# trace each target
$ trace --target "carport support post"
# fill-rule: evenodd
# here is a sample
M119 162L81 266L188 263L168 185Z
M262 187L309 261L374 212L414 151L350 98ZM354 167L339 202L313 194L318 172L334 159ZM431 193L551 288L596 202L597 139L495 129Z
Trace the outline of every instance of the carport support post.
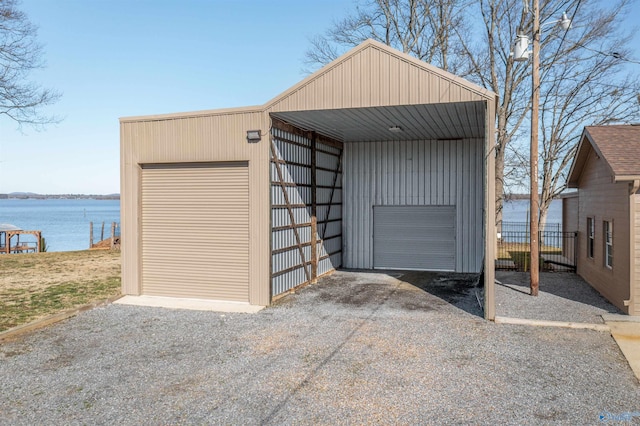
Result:
M311 146L311 177L310 181L311 185L311 283L316 283L317 281L318 262L317 247L317 194L316 169L317 165L316 156L316 142L317 136L315 132L312 132L310 136Z

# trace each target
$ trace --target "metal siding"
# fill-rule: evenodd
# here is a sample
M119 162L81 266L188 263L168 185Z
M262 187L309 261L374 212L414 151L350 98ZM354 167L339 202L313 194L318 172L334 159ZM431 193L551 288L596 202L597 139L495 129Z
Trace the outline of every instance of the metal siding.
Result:
M425 104L449 102L494 100L493 94L463 79L375 42L367 41L350 52L285 92L267 104L267 112L328 109L335 108L352 108L372 106Z
M249 224L251 239L249 245L249 301L255 305L268 305L270 301L269 259L269 140L265 137L258 143L248 144L246 138L246 130L260 129L264 135L268 128L268 117L261 111L242 111L238 112L215 112L182 116L178 115L154 118L125 119L121 121L121 213L122 235L122 290L124 294L136 295L141 293L140 224L139 219L141 215L140 164L230 161L248 161L250 210L249 215Z
M310 224L312 219L311 200L311 188L307 185L311 185L311 140L304 136L281 129L276 126L272 130L273 145L282 176L284 182L295 185L286 187L287 196L292 209L286 208L286 201L279 177L277 164L271 163L271 179L272 209L271 213L272 231L272 258L271 262L272 278L272 292L274 296L283 293L309 281L304 264L310 273L311 254L311 226L303 224ZM342 175L339 171L341 149L316 141L316 184L320 186L316 191L316 203L329 205L317 205L317 235L318 276L327 273L341 265L341 238L342 198L341 189ZM304 258L301 255L294 229L276 229L280 227L295 225ZM306 207L292 207L297 204ZM290 220L293 214L294 223Z
M455 225L456 231L455 271L460 272L480 272L483 258L483 204L482 153L484 139L466 139L450 141L413 141L400 143L384 141L369 143L345 143L344 164L344 212L343 227L344 249L344 267L369 269L373 267L373 205L441 205L453 200L456 207Z
M248 169L246 163L238 165L215 165L204 167L180 166L176 167L142 168L142 227L142 293L149 295L182 297L249 302L249 198Z
M373 224L374 228L373 243L374 259L373 264L374 268L389 269L436 270L451 271L455 270L455 206L373 206Z
M495 214L495 154L494 147L495 137L496 107L497 95L496 98L486 101L485 115L481 119L485 121L485 134L481 151L483 159L481 169L482 177L483 201L482 232L479 237L484 241L483 253L484 263L483 267L484 275L484 315L487 320L495 320L495 265L497 241L496 237Z

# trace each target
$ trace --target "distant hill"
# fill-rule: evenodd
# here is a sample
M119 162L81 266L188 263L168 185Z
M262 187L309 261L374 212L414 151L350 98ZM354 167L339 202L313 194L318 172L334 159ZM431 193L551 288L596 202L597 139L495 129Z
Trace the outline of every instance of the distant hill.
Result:
M40 194L29 192L13 192L8 194L0 194L1 195L6 195L6 197L0 196L0 198L19 199L85 199L108 200L119 200L121 195L117 193L111 194Z

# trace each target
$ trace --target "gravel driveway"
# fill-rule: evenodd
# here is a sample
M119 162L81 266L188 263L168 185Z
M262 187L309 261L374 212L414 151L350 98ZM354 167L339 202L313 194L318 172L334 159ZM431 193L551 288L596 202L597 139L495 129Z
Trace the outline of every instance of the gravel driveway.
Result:
M446 300L384 274L339 272L257 314L230 314L112 305L94 310L14 342L0 344L0 424L352 424L375 423L423 424L596 424L602 411L618 415L640 411L640 386L610 335L602 332L503 325L486 322L469 309L470 296L455 292Z

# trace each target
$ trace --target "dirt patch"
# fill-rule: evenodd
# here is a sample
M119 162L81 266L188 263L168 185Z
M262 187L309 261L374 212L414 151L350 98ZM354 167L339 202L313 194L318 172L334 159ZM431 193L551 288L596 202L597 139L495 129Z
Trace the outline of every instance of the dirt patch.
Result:
M59 252L28 254L4 255L0 256L0 319L0 331L88 303L118 295L120 291L120 253L108 251L80 251L76 252Z

